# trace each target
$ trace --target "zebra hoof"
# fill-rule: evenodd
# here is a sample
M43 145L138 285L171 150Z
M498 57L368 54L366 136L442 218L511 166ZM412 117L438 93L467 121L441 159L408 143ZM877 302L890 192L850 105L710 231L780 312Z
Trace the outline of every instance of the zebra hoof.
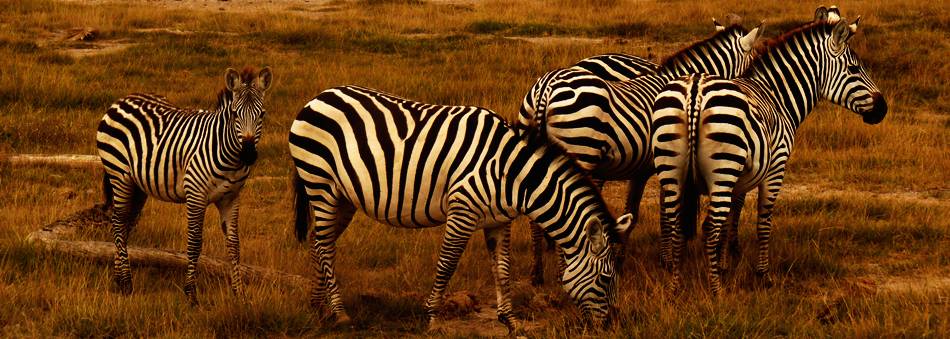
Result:
M113 291L120 294L124 296L128 296L132 294L133 290L131 281L123 281L119 280L114 283L112 287Z
M442 324L434 319L430 319L428 323L428 326L426 332L430 335L436 335L440 334L442 335L446 334L446 331Z
M772 276L769 272L759 273L761 272L756 271L757 280L759 284L760 287L765 288L769 288L773 287L774 283Z
M335 314L334 327L339 328L353 328L353 321L346 313L342 312L341 313Z

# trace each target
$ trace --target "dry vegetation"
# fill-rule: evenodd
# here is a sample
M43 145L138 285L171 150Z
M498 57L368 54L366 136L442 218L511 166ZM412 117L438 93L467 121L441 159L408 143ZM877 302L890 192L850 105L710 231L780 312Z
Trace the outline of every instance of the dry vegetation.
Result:
M433 103L481 105L513 118L521 98L537 76L592 54L613 51L662 56L711 32L708 18L735 11L751 22L766 19L770 37L809 18L819 3L777 1L751 5L738 1L590 1L334 1L322 3L270 3L257 10L230 8L229 2L191 8L151 2L127 4L0 0L0 79L0 153L95 153L94 129L109 102L133 90L163 93L181 105L210 106L227 67L271 65L277 81L267 100L268 113L260 161L253 176L277 178L252 182L243 195L241 228L244 262L308 275L305 248L292 240L287 176L291 167L286 150L286 130L301 105L325 88L352 82ZM950 331L950 99L945 82L950 76L950 6L941 1L839 2L846 16L862 15L862 28L853 43L888 99L892 111L880 126L864 126L856 115L825 103L819 107L801 129L784 196L779 199L773 245L774 287L756 286L749 261L754 250L753 213L745 215L741 238L747 255L726 281L726 295L716 301L707 296L698 246L689 251L686 293L670 297L663 288L669 277L658 265L656 193L647 194L621 285L620 315L609 336L893 337L946 336ZM22 240L30 231L99 201L99 170L0 164L0 301L0 336L351 336L388 336L422 334L422 304L433 277L440 229L414 231L388 228L358 217L341 240L338 266L348 307L357 324L354 330L327 329L307 306L306 291L270 284L251 284L249 305L234 301L224 281L205 277L199 283L200 308L190 308L181 292L182 272L134 268L134 295L125 298L110 292L109 268L41 251ZM514 246L519 312L537 321L534 336L577 334L576 313L553 284L537 289L527 286L528 230L523 220L514 224ZM184 249L185 236L184 207L152 201L130 241L132 245ZM475 236L450 289L472 291L484 305L493 302L493 287L482 238ZM204 254L224 258L223 238L216 227L206 227ZM66 41L61 38L76 27L97 27L100 36L92 42ZM489 328L460 328L456 335L503 334L501 326L487 321ZM606 193L609 204L621 207L625 188L611 184ZM107 230L91 230L75 237L108 240ZM73 51L108 48L113 50L78 54ZM209 211L209 226L218 215ZM750 197L746 212L755 211ZM514 36L551 39L510 39Z

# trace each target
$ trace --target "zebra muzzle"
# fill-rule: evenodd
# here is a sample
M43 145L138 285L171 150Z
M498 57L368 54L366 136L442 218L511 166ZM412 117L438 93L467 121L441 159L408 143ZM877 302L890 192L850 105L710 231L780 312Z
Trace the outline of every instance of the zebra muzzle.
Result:
M862 114L863 121L868 124L875 124L879 123L883 120L887 113L888 109L886 101L881 93L872 93L873 106L870 110Z
M253 139L249 140L242 140L242 147L239 156L241 162L247 166L251 166L256 162L258 155L256 148L256 145Z

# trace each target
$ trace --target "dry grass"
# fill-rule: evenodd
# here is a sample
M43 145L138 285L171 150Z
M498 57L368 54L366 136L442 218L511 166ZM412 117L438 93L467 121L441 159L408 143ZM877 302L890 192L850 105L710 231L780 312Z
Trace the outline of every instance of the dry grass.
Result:
M724 16L724 8L745 16L748 25L766 18L769 37L810 17L817 3L770 2L749 7L746 2L637 2L604 0L581 4L571 1L482 1L476 2L374 1L271 5L261 12L194 11L112 3L90 5L44 1L0 1L0 59L11 65L0 69L0 153L94 153L94 129L109 102L131 91L156 91L185 106L210 106L227 67L271 65L277 82L265 101L269 110L257 176L286 177L290 169L285 136L297 109L324 88L353 82L423 101L489 107L510 119L536 76L596 53L615 51L662 56L712 32L707 17ZM900 0L880 3L839 2L846 16L862 15L862 28L853 42L892 106L889 117L879 126L864 126L855 114L827 104L820 105L800 131L787 182L788 192L779 200L773 248L775 287L757 286L749 264L755 244L749 212L741 234L746 256L727 281L727 296L713 301L706 293L699 247L691 248L685 295L668 296L663 288L669 277L657 264L655 195L647 195L622 283L621 316L608 336L810 336L940 336L950 332L950 192L950 98L947 93L950 6L940 2ZM98 171L41 167L12 167L0 164L0 224L0 300L0 336L261 336L334 335L394 336L420 333L423 327L421 304L432 278L441 229L415 231L392 229L358 217L341 240L338 266L347 306L357 322L356 332L327 329L306 305L306 291L267 285L250 285L250 305L236 303L221 280L202 278L199 287L200 308L188 308L179 289L183 273L135 268L135 295L125 298L109 292L109 269L40 251L20 240L31 230L99 201ZM241 230L244 261L300 274L310 273L304 247L292 240L288 182L280 179L251 182L243 197ZM184 208L151 201L132 239L132 245L184 249ZM551 309L528 302L534 294L550 295L555 304L563 302L556 286L518 289L518 310L546 325L532 334L540 336L579 334L575 311L568 304ZM473 238L450 289L472 291L490 305L494 292L481 236ZM521 287L527 279L527 228L520 219L514 227L515 273ZM57 38L68 29L88 26L101 30L98 42L66 42ZM216 226L207 228L204 254L224 258L223 239ZM107 43L128 45L118 52L76 58L70 49L100 47ZM535 44L506 37L575 36L594 39ZM616 184L608 188L607 202L620 208L624 189ZM96 230L80 236L108 240L107 230ZM209 211L209 226L218 215ZM750 197L746 211L755 210Z

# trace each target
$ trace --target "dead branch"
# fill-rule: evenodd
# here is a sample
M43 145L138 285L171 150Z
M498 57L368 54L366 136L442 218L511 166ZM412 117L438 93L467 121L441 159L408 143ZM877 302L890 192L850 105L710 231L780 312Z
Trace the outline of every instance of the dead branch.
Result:
M112 264L115 248L113 243L100 241L75 241L58 239L61 235L75 232L77 228L94 227L108 227L108 212L100 204L92 208L81 211L63 220L55 222L27 235L27 241L39 245L50 251L106 264ZM133 247L128 248L131 265L164 268L186 269L188 260L185 253L162 249ZM253 281L270 281L302 288L310 285L310 280L302 276L253 265L240 265L246 279ZM210 276L228 277L230 273L230 263L203 255L199 261L199 271Z

